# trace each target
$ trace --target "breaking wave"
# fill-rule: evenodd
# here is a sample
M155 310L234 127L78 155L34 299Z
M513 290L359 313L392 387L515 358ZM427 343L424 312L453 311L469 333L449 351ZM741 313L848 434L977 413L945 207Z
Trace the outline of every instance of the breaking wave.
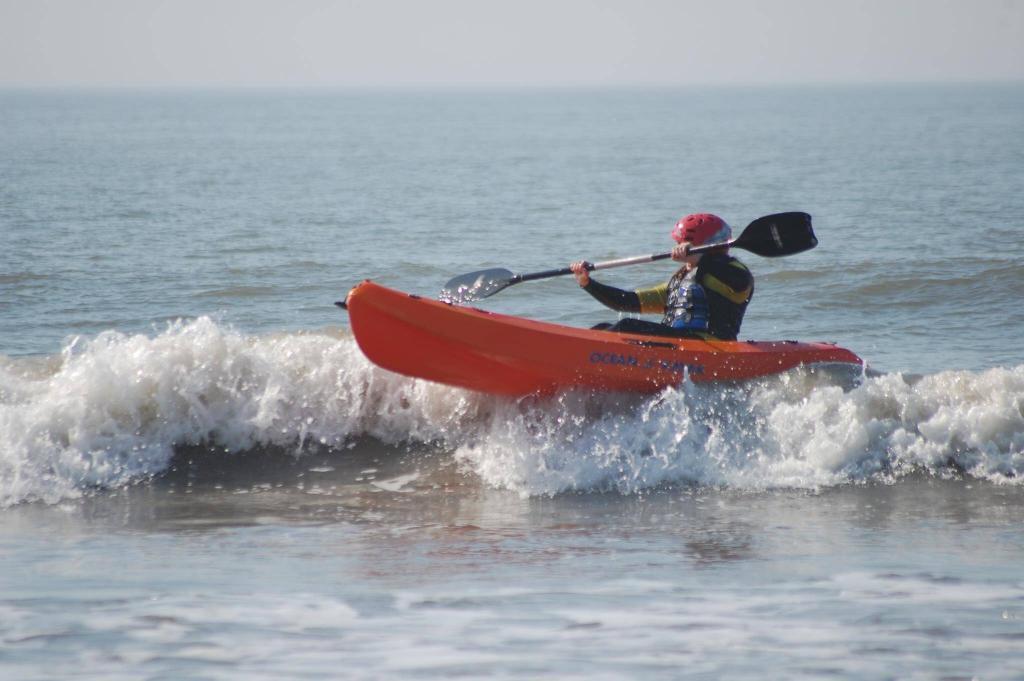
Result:
M1018 484L1024 473L1024 365L976 372L948 371L911 380L897 373L867 378L851 389L814 372L796 371L761 381L727 387L687 384L652 397L568 393L552 399L501 400L398 376L370 365L346 331L247 336L204 318L173 324L155 337L106 332L92 339L74 339L54 358L0 358L0 507L33 500L55 502L93 489L117 487L162 473L168 467L177 446L210 445L233 457L263 446L332 448L345 457L346 445L366 436L388 443L433 444L449 449L467 471L488 485L532 496L576 490L632 493L667 484L713 485L747 489L812 488L873 480L894 480L914 470Z

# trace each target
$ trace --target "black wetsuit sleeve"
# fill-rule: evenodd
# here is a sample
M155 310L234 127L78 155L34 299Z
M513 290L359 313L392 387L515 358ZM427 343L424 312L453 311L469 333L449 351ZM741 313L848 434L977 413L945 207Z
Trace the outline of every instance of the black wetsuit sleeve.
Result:
M614 310L622 312L638 313L642 310L639 296L634 292L621 289L600 283L591 278L589 282L583 289L604 305Z
M709 331L714 337L724 340L735 340L738 335L747 306L754 293L754 280L749 270L737 259L729 257L703 258L698 268L697 281L705 290L709 308Z
M708 260L706 267L702 261L702 266L698 273L698 282L706 289L724 297L734 304L743 304L749 301L753 293L753 278L750 272L742 263L735 259L716 258Z

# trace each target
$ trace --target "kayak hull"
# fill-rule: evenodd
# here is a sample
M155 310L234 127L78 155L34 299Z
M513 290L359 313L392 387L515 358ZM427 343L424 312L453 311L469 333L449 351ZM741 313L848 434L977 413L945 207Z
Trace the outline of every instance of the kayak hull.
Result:
M352 329L360 349L375 365L404 375L491 394L514 396L552 393L574 388L650 393L687 381L695 382L748 380L811 364L862 365L862 360L850 351L829 343L726 341L669 338L567 327L427 299L365 281L350 292L348 306Z

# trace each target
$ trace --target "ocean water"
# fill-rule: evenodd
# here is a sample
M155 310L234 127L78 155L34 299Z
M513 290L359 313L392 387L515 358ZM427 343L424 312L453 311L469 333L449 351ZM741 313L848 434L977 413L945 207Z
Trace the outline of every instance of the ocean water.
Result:
M658 90L421 92L0 91L0 674L5 678L766 678L1020 678L1024 673L1024 244L1024 85L951 85ZM389 374L362 357L335 302L363 278L432 297L455 274L492 266L523 272L667 250L671 225L685 212L716 211L739 229L758 216L791 209L812 213L820 246L780 260L740 254L758 279L741 337L835 341L863 356L870 370L854 384L803 370L735 386L682 385L654 396L564 394L548 399L502 400ZM565 278L515 285L481 307L580 327L615 318ZM670 263L602 272L601 279L624 287L656 283L672 274Z

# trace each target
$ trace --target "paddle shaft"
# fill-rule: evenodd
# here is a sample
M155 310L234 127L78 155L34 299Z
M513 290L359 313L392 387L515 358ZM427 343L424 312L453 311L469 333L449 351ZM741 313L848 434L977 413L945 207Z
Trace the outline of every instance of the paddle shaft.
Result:
M672 252L630 257L594 263L586 263L586 270L592 271L632 265L668 259L672 257ZM510 283L516 283L573 274L571 268L564 267L549 270L517 275L511 278ZM727 242L698 246L689 248L689 254L698 254L732 246L737 240Z

